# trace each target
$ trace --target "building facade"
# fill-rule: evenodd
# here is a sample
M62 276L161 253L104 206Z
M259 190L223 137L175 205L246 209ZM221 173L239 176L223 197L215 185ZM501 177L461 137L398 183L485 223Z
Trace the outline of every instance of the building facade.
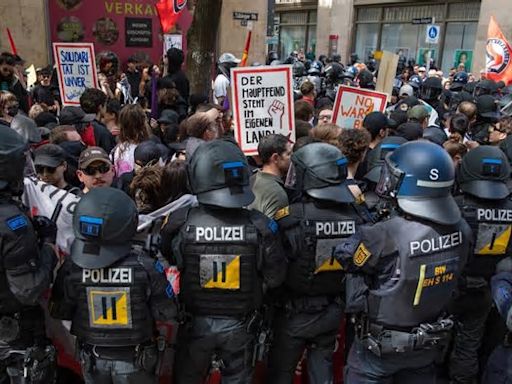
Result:
M246 21L253 21L252 41L248 63L264 63L267 53L272 50L278 52L283 59L293 51L302 51L314 55L339 53L345 63L353 52L365 61L371 52L383 50L398 52L420 64L430 55L444 71L461 62L465 63L467 69L477 73L485 64L485 46L490 15L494 15L505 35L512 41L512 7L509 0L428 0L422 1L396 0L223 0L222 12L217 40L216 55L229 51L241 58L247 33ZM0 11L13 35L20 55L30 64L41 66L51 62L51 31L48 1L62 0L1 0ZM87 0L88 4L95 2L105 5L115 4L114 9L125 9L132 4L138 4L143 0ZM440 33L437 43L426 43L426 30L429 23L439 25ZM11 50L6 34L0 34L0 50ZM155 34L154 40L160 46L161 35ZM153 23L159 23L154 15Z
M362 62L367 60L369 55L376 51L385 50L401 54L419 64L424 64L430 58L445 71L461 63L465 64L467 71L478 72L485 64L485 45L490 16L494 15L506 36L512 41L512 8L507 0L441 0L421 1L399 0L390 1L364 0L276 0L275 11L275 19L277 23L278 43L277 49L283 58L293 51L301 51L313 53L317 56L324 54L340 53L343 60L347 61L351 53L356 53ZM427 42L427 30L431 24L439 25L437 41Z

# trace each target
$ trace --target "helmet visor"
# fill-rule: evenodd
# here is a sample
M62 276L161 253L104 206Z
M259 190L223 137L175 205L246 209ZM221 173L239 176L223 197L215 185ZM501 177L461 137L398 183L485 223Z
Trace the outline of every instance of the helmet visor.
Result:
M384 197L396 197L402 181L406 173L391 165L387 157L382 168L379 181L376 188L376 192L379 196ZM387 154L390 155L390 153Z

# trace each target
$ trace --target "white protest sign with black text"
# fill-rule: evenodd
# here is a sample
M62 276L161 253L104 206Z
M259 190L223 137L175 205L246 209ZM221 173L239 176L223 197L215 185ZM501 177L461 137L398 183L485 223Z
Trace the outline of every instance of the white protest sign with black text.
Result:
M98 83L96 69L94 51L94 45L91 43L53 43L54 60L57 66L58 80L63 106L80 106L80 97L86 88L97 88Z
M260 67L244 67L231 69L231 80L233 107L233 114L235 122L235 137L243 152L247 155L257 155L257 148L261 138L270 134L283 134L293 141L295 140L295 134L292 79L292 66L262 66Z
M372 112L377 111L384 112L388 97L386 93L379 92L366 89L344 86L339 86L337 94L333 114L333 118L332 122L340 127L349 129L353 128L357 129L362 127L362 123L366 115Z

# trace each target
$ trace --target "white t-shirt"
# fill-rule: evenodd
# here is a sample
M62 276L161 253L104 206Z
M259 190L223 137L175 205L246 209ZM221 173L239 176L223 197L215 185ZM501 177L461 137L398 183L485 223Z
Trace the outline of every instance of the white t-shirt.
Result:
M133 171L135 163L134 156L134 152L138 144L120 143L112 150L111 157L113 160L114 167L116 176L118 177L125 173Z
M223 74L219 74L216 78L214 82L213 89L214 102L218 105L218 98L221 97L226 97L227 95L227 90L230 84L230 82L228 78L224 75Z

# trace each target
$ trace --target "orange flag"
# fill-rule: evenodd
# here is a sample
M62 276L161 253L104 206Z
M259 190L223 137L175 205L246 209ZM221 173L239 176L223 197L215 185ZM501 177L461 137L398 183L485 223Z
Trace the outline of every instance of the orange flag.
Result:
M492 15L488 29L488 35L486 49L486 77L497 82L502 81L508 85L512 83L512 65L511 60L512 48L502 32L494 17Z

